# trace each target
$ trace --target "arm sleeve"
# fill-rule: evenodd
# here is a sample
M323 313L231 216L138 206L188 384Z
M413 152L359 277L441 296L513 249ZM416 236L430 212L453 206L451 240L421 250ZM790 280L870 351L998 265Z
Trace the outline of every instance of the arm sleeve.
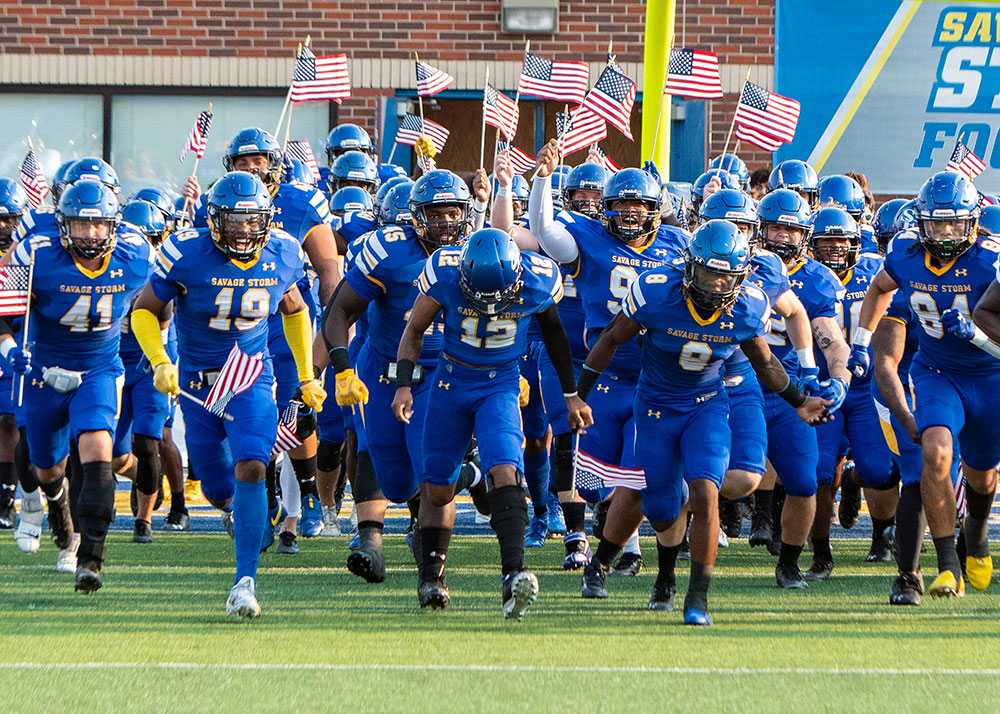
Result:
M540 245L547 254L560 263L569 265L579 258L579 249L575 240L565 227L554 221L551 193L551 177L535 178L529 197L529 220L532 230Z

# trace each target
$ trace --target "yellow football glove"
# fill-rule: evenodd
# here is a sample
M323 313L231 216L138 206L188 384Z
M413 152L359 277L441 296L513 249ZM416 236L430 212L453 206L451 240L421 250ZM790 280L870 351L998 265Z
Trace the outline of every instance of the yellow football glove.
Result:
M529 404L530 398L530 385L524 376L519 376L519 406L523 408Z
M352 406L359 403L367 403L369 395L369 390L361 379L356 376L353 369L346 369L336 374L335 378L336 382L336 389L335 394L338 405L343 406Z
M418 137L416 144L416 149L425 156L431 158L435 157L437 155L437 151L431 139L427 135L422 135Z
M327 394L318 380L314 379L300 384L301 401L307 406L318 412L322 411L324 401L326 398Z
M180 391L179 383L178 368L171 362L167 361L159 364L156 368L154 374L154 387L162 393L174 396L178 395Z

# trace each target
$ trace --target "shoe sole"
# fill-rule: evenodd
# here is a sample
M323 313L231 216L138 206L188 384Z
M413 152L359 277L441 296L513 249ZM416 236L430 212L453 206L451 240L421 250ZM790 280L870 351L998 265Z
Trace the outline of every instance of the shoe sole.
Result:
M152 537L134 537L132 542L139 544L149 544L153 542Z
M98 574L88 574L77 576L75 583L74 590L82 592L86 594L99 590L102 586L102 582Z
M585 557L578 560L574 556L570 556L564 559L563 564L563 569L567 571L574 571L584 567L589 563L589 558Z
M22 536L22 537L15 536L15 541L19 549L26 554L34 554L38 552L40 545L40 538L26 537Z
M581 597L585 599L604 599L608 598L608 593L605 589L597 590L584 588L581 593Z
M443 610L447 608L450 603L450 595L446 593L440 593L429 596L426 600L420 600L420 607L425 608L429 607L433 610Z
M297 548L286 548L285 546L279 545L277 549L277 553L282 554L299 554L301 551Z
M384 582L385 578L384 572L380 574L374 571L374 563L371 557L361 551L355 551L350 553L347 559L347 565L348 569L351 573L360 577L370 583L375 584Z
M258 605L255 607L251 605L243 605L232 609L227 605L227 616L236 616L244 620L250 620L259 617L261 613Z
M504 602L502 610L505 619L515 619L520 621L528 608L535 602L538 592L538 579L532 574L523 572L516 575L512 584L512 596Z
M633 577L639 575L641 572L641 568L637 569L630 568L625 570L614 570L614 569L609 572L609 577Z
M895 606L921 606L921 600L919 596L915 598L910 598L906 599L890 597L889 604Z

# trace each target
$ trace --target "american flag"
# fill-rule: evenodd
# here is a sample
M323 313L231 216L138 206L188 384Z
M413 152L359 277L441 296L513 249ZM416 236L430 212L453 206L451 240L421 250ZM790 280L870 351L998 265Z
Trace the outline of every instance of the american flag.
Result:
M222 417L228 404L232 398L252 387L264 370L264 363L260 358L248 355L241 351L238 344L234 344L221 370L204 403L205 408L217 416Z
M197 158L203 158L212 121L212 113L205 111L201 111L198 116L187 139L187 142L180 153L179 160L182 164L188 151L194 151Z
M398 126L395 143L408 146L414 146L421 135L425 135L429 137L438 153L442 151L450 133L445 127L433 121L424 119L414 114L406 114Z
M295 158L309 166L311 172L318 184L320 177L319 168L308 140L304 139L289 141L286 148L286 154L293 158Z
M581 106L587 108L606 120L631 140L633 139L630 128L630 116L636 93L636 86L634 81L621 71L610 65L605 67L595 86L589 93Z
M423 62L416 61L417 92L419 96L432 96L444 90L450 86L456 81L454 76Z
M737 139L748 142L768 152L776 152L780 147L782 142L768 135L740 124L737 124L735 132Z
M512 140L516 133L519 116L518 104L501 92L497 91L493 84L487 83L484 92L483 109L486 123L501 130L508 139Z
M20 176L21 182L27 194L29 206L33 209L38 207L49 193L49 188L33 150L29 150L20 168Z
M705 99L722 98L723 94L719 72L717 55L714 53L688 49L675 49L671 52L664 92L671 95Z
M575 481L576 487L593 490L620 486L634 490L643 490L646 486L646 480L643 470L639 468L629 468L608 464L578 449L574 458Z
M616 173L621 170L621 167L615 164L600 146L594 145L594 149L600 156L604 167L613 173Z
M535 167L535 160L529 155L517 147L504 140L500 140L497 145L497 153L508 152L508 161L513 170L517 174L523 174Z
M946 166L946 170L956 172L962 174L970 180L973 180L986 169L986 165L972 150L968 148L960 138L956 145L950 160Z
M746 130L742 137L766 149L765 143L772 147L775 141L792 143L800 111L800 102L777 94L748 81L744 86L737 108L735 118L736 123ZM761 143L756 142L753 137L761 137Z
M581 105L586 95L589 83L589 67L587 63L555 61L530 53L526 53L522 66L518 89L520 95L536 97Z
M27 307L28 284L30 265L11 265L0 266L0 316L15 316L25 314Z
M297 436L297 419L300 402L292 400L279 417L275 443L270 454L272 459L285 452L300 446L304 442Z
M351 97L351 91L346 54L317 57L308 47L303 47L296 61L293 74L290 100L294 103L318 100L333 100L340 103L341 98Z
M576 111L570 113L568 129L565 125L567 120L563 112L556 112L557 135L562 141L562 155L569 155L607 137L607 128L604 120L581 105Z

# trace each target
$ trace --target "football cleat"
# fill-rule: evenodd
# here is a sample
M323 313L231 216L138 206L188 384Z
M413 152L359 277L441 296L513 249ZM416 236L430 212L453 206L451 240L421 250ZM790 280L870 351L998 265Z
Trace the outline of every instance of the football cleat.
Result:
M729 540L727 535L724 530L720 529L718 535L718 548L729 548Z
M233 586L226 604L226 616L235 615L245 620L253 619L260 616L261 608L255 596L255 580L249 576L245 576Z
M189 513L171 510L167 515L162 531L189 531L191 522Z
M295 533L288 531L281 531L278 536L279 544L276 551L281 554L298 554L300 551L297 545L297 539Z
M706 612L693 608L685 610L683 623L686 625L703 626L709 626L713 624L711 617Z
M339 537L342 533L338 519L339 509L337 506L322 506L322 518L324 526L319 535L322 537Z
M268 509L268 517L272 527L274 528L278 528L288 516L288 512L284 505L279 499L276 506Z
M534 516L525 533L524 542L524 547L529 548L536 548L544 546L548 530L548 526L546 517Z
M678 560L687 561L691 561L691 555L690 544L686 534L680 543L677 558Z
M862 489L861 484L856 474L854 463L848 460L842 468L841 487L841 497L837 509L839 523L845 529L851 529L857 523L860 511L862 498Z
M49 509L49 525L53 540L59 549L65 549L69 547L73 539L73 526L68 495L68 493L57 501L48 501Z
M590 561L591 557L591 551L588 540L585 533L579 532L570 532L565 535L563 539L566 555L563 562L563 566L564 570L576 570L587 565Z
M102 588L102 582L100 576L100 562L91 560L79 564L75 569L75 579L74 590L88 594Z
M13 501L0 506L0 529L10 529L14 528L16 517L16 513Z
M555 535L566 534L566 525L563 511L557 495L549 492L547 499L547 506L548 510L547 523L550 536Z
M133 543L149 544L153 542L151 522L140 519L136 519L134 524L133 537Z
M825 580L829 578L832 572L834 565L832 560L814 558L810 567L806 572L802 574L802 579L808 582L812 582L816 581Z
M422 572L418 585L418 595L419 603L421 608L429 607L432 609L446 609L450 602L450 597L443 573L440 577L424 578Z
M310 494L302 497L301 504L300 533L305 538L318 537L324 528L324 524L320 502L317 496Z
M44 510L40 509L31 511L22 506L17 526L14 533L15 541L21 551L27 553L35 553L39 550L40 538L44 516Z
M730 539L739 537L742 529L742 522L741 505L739 501L732 500L720 497L719 502L720 527L724 534Z
M608 574L613 577L627 577L636 576L642 571L643 561L640 554L623 552L617 563L615 563Z
M355 532L348 544L349 550L357 550L360 546L360 533Z
M362 547L352 550L347 559L347 566L349 571L370 583L383 583L386 575L384 552L369 542Z
M80 541L80 535L74 533L67 547L58 551L56 567L57 572L66 573L74 573L77 569L77 552Z
M607 574L605 569L599 562L592 559L585 567L582 582L582 586L581 597L587 599L601 599L609 597L605 586Z
M223 511L221 517L222 525L228 536L232 539L234 538L233 523L233 516L232 512Z
M921 603L921 596L924 590L922 576L918 573L900 573L894 581L890 592L889 601L890 605L907 606L919 606Z
M664 583L657 579L654 583L653 589L648 604L648 609L652 611L673 611L674 607L674 600L676 591L674 586Z
M275 529L269 526L265 526L262 537L260 549L260 554L265 552L275 543Z
M873 536L869 552L866 558L867 562L892 562L895 549L895 526L889 526L880 534Z
M772 522L770 514L762 513L754 511L751 522L751 530L749 536L749 544L751 548L762 545L769 546L772 541Z
M965 593L965 586L964 579L960 577L956 578L955 574L949 570L945 570L940 572L929 587L928 591L932 598L945 598L964 597Z
M985 590L990 584L992 578L993 570L992 558L988 556L982 558L966 556L966 571L969 583L977 591Z
M509 574L503 578L502 595L502 611L505 619L515 619L520 621L526 611L536 600L539 588L538 581L535 575L528 571L516 571Z
M787 589L804 589L809 586L803 577L797 564L793 563L785 565L779 563L776 568L776 579L779 587Z

